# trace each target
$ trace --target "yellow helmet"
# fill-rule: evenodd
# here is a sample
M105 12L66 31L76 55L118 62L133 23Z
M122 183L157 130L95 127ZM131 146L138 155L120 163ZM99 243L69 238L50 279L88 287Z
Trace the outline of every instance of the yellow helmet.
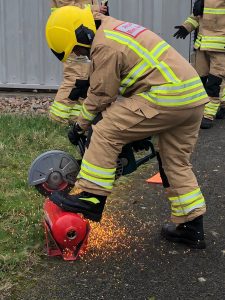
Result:
M77 7L73 6L64 6L56 10L50 15L46 25L46 39L49 47L59 60L63 62L66 60L71 53L74 47L77 45L85 47L90 48L96 32L96 27L93 15L90 8L81 9Z

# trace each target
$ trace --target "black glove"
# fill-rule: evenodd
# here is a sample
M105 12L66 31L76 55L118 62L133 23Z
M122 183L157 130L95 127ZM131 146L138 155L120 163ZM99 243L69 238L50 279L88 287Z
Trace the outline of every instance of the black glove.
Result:
M136 141L132 143L132 147L135 152L146 150L146 151L150 149L151 142L147 139L143 140Z
M196 0L193 7L193 15L196 16L201 16L203 15L204 7L204 0Z
M175 26L174 28L179 30L175 32L173 36L177 38L176 39L180 38L185 39L186 37L189 33L188 31L184 26L180 25L181 26Z
M78 123L74 123L71 127L69 131L68 132L68 137L70 141L72 144L77 146L81 140L85 145L86 136L84 135L84 131L82 129L79 125Z

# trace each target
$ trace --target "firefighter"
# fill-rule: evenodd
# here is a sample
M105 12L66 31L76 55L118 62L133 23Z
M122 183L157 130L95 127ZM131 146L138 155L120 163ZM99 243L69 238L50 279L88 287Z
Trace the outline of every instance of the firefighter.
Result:
M195 67L205 87L207 93L211 101L205 106L204 115L201 125L201 129L208 129L212 127L214 118L216 117L221 119L225 117L225 109L224 92L222 88L225 77L225 0L198 0L194 2L193 14L180 26L175 26L179 30L173 35L177 38L181 38L185 39L188 34L197 29L198 33L194 46L196 50L195 61Z
M57 92L56 96L53 103L50 108L49 112L49 116L52 120L67 124L68 123L76 121L81 109L82 101L86 98L87 90L89 86L89 74L90 62L88 58L84 56L77 57L74 53L71 53L67 60L63 65L63 80L61 85ZM76 6L82 8L88 6L95 12L99 12L104 14L108 14L108 8L107 4L103 1L101 5L99 6L98 0L51 0L51 12L54 12L57 8L65 6Z
M96 26L92 13L89 9L82 10L78 8L65 7L57 10L55 14L49 17L46 27L46 38L49 47L62 62L66 60L72 51L77 55L88 55L91 61L90 85L87 96L83 103L81 113L73 127L74 142L78 143L79 139L90 126L101 111L102 119L92 127L93 132L82 161L81 168L75 187L69 195L58 192L51 193L50 199L64 210L81 213L87 218L99 222L101 218L107 197L112 191L114 182L118 155L125 144L158 134L159 149L162 165L169 182L167 193L171 206L173 223L164 225L162 229L162 235L171 241L183 242L194 248L205 248L203 224L203 215L206 210L205 201L190 164L190 156L196 142L205 105L209 100L198 74L190 64L173 48L153 32L139 25L127 22L123 22L107 16L102 16L100 27ZM64 33L68 32L68 38L63 40ZM118 90L123 97L118 98Z

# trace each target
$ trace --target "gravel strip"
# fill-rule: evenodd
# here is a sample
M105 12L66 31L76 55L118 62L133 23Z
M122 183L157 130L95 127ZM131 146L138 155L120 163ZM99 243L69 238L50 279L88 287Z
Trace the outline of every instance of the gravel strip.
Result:
M27 94L23 93L25 94L14 95L16 94L0 94L0 113L5 113L34 114L46 114L49 108L49 107L53 101L55 96L55 93L43 94Z

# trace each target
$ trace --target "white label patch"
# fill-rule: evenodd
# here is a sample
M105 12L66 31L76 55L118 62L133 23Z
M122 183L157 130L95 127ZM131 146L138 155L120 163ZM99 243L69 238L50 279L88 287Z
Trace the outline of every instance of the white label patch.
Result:
M144 27L133 23L125 22L114 28L115 31L119 31L123 33L125 33L135 38L140 34L146 30L148 30Z

